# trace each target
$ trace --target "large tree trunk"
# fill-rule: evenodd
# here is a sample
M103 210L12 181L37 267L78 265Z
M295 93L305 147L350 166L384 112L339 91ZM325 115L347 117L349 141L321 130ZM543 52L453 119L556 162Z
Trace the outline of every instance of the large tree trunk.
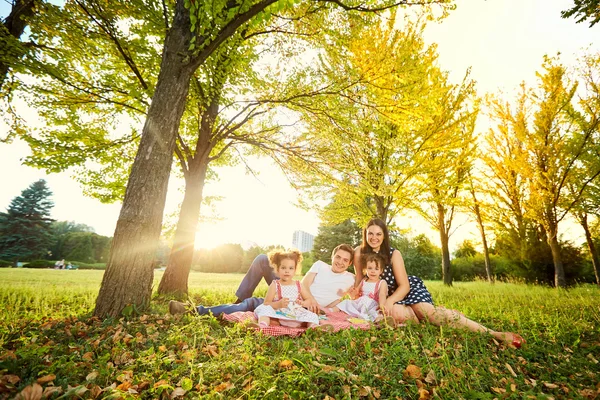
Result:
M556 225L548 226L548 243L550 247L552 255L555 273L555 287L566 287L566 281L565 276L560 247L557 237L558 230Z
M176 296L181 297L188 293L188 278L191 267L194 251L195 238L203 195L203 190L208 164L205 162L195 168L191 168L189 176L186 180L186 184L185 193L175 233L173 246L170 255L167 267L159 285L158 294L172 294Z
M117 223L109 259L97 300L94 315L102 318L111 316L116 318L126 306L131 304L143 309L149 304L153 277L153 263L160 234L168 182L174 151L175 141L189 88L190 80L195 67L183 61L191 36L188 11L183 7L183 1L177 2L173 25L167 35L163 52L160 72L156 88L143 130L140 145L132 167L121 212Z
M203 190L210 159L210 154L215 144L213 137L213 128L219 109L219 97L217 88L213 88L216 92L211 102L202 115L194 156L187 154L190 162L185 163L185 152L178 153L184 174L186 183L185 194L181 209L169 260L167 267L159 285L158 294L173 294L180 297L188 293L188 278L194 252L195 238L203 195Z
M592 266L593 264L597 284L600 285L600 264L599 257L592 238L587 221L587 214L582 214L579 218L580 223L585 231L586 240L592 261Z
M35 0L16 0L11 9L10 13L3 24L0 28L0 42L11 43L10 36L19 41L28 23L28 20L34 13ZM0 91L9 72L11 58L16 60L23 56L23 47L8 45L7 48L2 49L3 57L7 61L0 61Z
M445 224L445 212L444 208L442 204L437 204L438 216L438 229L440 233L440 238L442 253L442 274L444 285L452 286L451 265L449 247L449 235L446 229Z

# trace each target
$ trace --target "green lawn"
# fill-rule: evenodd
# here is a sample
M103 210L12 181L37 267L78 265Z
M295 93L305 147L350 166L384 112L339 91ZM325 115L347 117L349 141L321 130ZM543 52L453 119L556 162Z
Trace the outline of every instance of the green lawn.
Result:
M0 273L0 399L11 398L22 391L33 399L37 390L51 398L230 398L362 398L405 399L436 397L445 399L540 398L600 398L600 288L591 285L562 290L517 284L457 283L449 289L438 282L426 282L437 304L456 309L494 329L518 331L528 340L520 350L500 344L485 335L422 324L391 329L349 330L336 333L309 332L299 338L273 338L209 317L186 316L174 318L166 314L166 300L155 298L149 314L111 321L100 321L90 317L103 272L90 270L4 269ZM212 304L232 301L242 275L190 273L191 297L195 303ZM267 287L263 283L257 292L263 296ZM155 288L161 278L157 272Z

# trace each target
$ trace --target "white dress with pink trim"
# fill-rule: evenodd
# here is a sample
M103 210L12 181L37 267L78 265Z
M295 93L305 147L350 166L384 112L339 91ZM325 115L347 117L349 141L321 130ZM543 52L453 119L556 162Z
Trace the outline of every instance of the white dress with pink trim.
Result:
M337 305L338 308L345 313L351 316L373 322L380 315L379 310L379 291L381 280L374 282L367 282L363 280L360 286L360 297L354 300L344 300Z
M274 281L277 291L274 300L275 302L282 298L286 297L291 300L287 307L275 310L272 306L263 304L256 308L254 312L256 317L266 316L272 318L278 319L282 326L293 327L298 327L305 323L319 324L319 318L317 314L309 311L299 305L298 302L303 300L300 293L300 284L297 280L294 285L282 285L278 280Z

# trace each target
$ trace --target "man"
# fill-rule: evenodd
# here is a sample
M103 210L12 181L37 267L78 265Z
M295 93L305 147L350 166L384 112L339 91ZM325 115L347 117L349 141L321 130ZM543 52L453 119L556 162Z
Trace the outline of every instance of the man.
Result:
M352 247L346 244L340 244L332 252L332 266L320 261L315 262L302 281L303 285L311 295L302 304L307 308L315 313L320 307L324 308L336 301L354 284L354 275L347 271L352 262L354 252ZM195 308L199 315L206 315L210 313L216 316L242 311L253 311L264 302L264 298L250 297L262 278L269 284L278 276L272 274L273 270L269 264L268 257L263 254L256 257L237 291L238 301L234 304L227 304L210 307L199 306ZM185 303L170 301L168 310L172 314L182 314L187 311Z

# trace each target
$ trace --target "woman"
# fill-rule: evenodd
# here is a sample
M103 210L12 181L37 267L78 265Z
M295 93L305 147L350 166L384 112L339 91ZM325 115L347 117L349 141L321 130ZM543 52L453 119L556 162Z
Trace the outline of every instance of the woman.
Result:
M388 297L385 303L384 312L393 317L396 321L401 322L412 320L416 322L426 320L436 325L446 325L456 328L466 328L474 332L487 332L496 338L519 348L525 341L520 335L509 332L499 332L491 330L478 323L467 318L457 311L434 306L431 296L421 279L417 277L407 275L403 259L399 251L390 247L388 230L386 224L380 219L371 219L363 231L362 245L355 249L354 260L356 272L356 282L360 282L362 275L361 254L379 253L386 261L383 277L388 285Z

